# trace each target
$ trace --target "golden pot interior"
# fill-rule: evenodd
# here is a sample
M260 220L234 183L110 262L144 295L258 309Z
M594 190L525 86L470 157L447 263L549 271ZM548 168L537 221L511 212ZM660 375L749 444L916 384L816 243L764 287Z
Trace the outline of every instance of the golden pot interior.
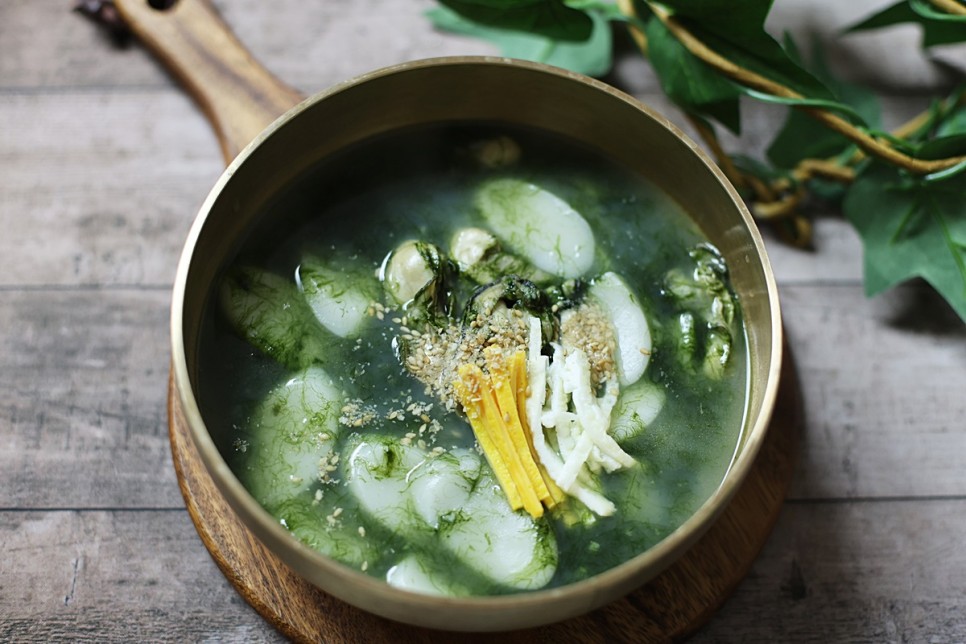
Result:
M736 192L704 153L665 119L629 97L601 83L549 67L494 58L459 58L416 62L378 71L335 87L303 102L272 125L231 164L209 195L190 234L177 274L172 313L173 371L180 401L195 443L214 481L243 521L274 553L314 584L352 604L387 617L424 626L461 630L504 630L560 620L595 608L641 585L673 562L710 526L748 472L764 436L777 390L781 345L780 317L774 280L758 232ZM211 285L252 228L268 202L313 165L345 147L383 133L414 126L461 121L501 121L541 129L573 139L647 177L681 205L726 258L745 321L750 368L746 424L733 465L721 486L690 520L656 546L623 565L572 586L511 596L447 599L406 593L330 560L296 542L248 494L232 474L207 431L196 400L200 330Z

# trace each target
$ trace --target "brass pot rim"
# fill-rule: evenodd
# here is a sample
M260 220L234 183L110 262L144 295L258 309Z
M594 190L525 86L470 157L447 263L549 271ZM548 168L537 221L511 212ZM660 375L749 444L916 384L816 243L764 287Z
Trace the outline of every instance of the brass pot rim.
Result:
M494 56L455 56L409 61L358 75L314 94L285 113L246 146L221 175L202 204L189 232L178 263L172 295L171 316L172 375L177 397L195 445L213 481L243 522L280 558L325 591L369 611L412 624L441 628L438 620L420 618L435 610L458 610L467 617L470 631L505 630L500 617L511 609L518 615L529 612L531 617L515 623L510 627L535 626L584 613L649 581L677 559L704 534L746 478L763 443L778 391L782 354L782 329L777 286L761 235L742 199L710 157L674 124L642 102L601 81L547 65ZM456 598L432 596L401 590L329 558L297 541L248 494L226 463L206 427L191 384L184 334L184 308L186 291L199 238L222 191L236 173L267 139L320 101L391 75L447 66L477 66L506 67L557 76L598 91L630 105L684 142L727 192L751 238L755 255L761 264L770 310L770 356L760 414L745 425L743 443L720 485L692 516L658 543L624 563L589 578L560 587L508 595ZM535 610L561 600L570 600L571 609L566 615L550 616ZM663 561L663 565L642 580L636 575L650 563ZM443 628L461 628L449 619ZM304 564L315 568L306 575ZM346 584L354 590L350 593L343 592ZM361 606L359 596L368 598Z

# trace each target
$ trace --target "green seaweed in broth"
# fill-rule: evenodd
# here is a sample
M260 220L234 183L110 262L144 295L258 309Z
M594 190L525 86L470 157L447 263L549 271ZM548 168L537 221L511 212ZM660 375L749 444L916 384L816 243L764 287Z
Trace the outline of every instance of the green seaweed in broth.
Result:
M689 518L720 484L731 462L739 439L745 406L747 368L743 330L735 334L728 367L721 379L710 379L682 365L676 343L681 304L668 295L667 276L670 271L693 272L695 262L688 252L706 241L691 219L667 196L649 182L585 148L547 133L499 124L445 125L393 134L362 144L315 168L267 208L263 220L272 222L253 231L239 252L234 265L253 265L289 279L296 275L305 252L341 261L348 280L352 274L375 274L389 251L406 239L420 239L446 249L455 229L480 223L471 198L475 187L489 175L511 176L528 181L562 198L588 221L596 239L596 256L590 275L614 270L637 292L651 328L653 349L644 378L664 390L667 402L645 431L621 444L640 466L602 477L603 493L617 505L616 514L570 525L552 512L550 521L559 551L559 562L547 588L570 583L614 567L653 546ZM337 390L352 391L350 398L378 422L341 429L339 442L371 432L421 440L448 450L473 447L475 440L466 418L446 411L400 363L395 344L400 329L390 315L368 319L363 334L350 338L328 337L323 365ZM200 399L204 418L224 457L246 487L264 461L251 456L259 441L252 436L266 420L259 410L272 389L296 372L257 350L231 328L212 293L201 342ZM292 499L261 502L303 542L382 579L411 548L410 538L361 519L357 503L342 482L293 487ZM471 153L474 143L508 135L522 150L520 162L508 168L484 168ZM489 594L515 591L489 581L452 556L444 564L458 571L451 590L459 594ZM410 414L392 415L414 405L419 412L430 406L434 432L420 433Z

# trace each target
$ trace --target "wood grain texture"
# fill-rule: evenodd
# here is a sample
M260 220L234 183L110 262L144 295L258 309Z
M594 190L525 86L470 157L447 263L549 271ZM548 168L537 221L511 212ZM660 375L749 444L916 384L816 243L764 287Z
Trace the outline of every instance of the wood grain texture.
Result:
M966 512L966 497L948 500L888 500L854 503L833 501L809 503L792 501L787 503L776 529L745 582L693 641L764 642L966 642L966 620L963 615L966 597L962 571L966 570L966 554L961 546Z
M189 227L207 193L223 169L214 136L189 99L179 92L140 89L129 92L17 93L0 96L0 160L0 229L9 232L0 239L0 287L57 286L169 285L173 281L175 265Z
M0 507L9 509L74 508L176 507L180 505L167 443L165 408L162 393L166 382L168 304L170 300L169 290L56 290L0 291Z
M768 543L733 596L690 641L697 642L878 642L919 641L960 642L966 638L966 622L962 619L964 552L959 546L966 516L966 501L887 501L852 503L786 503ZM133 641L281 641L280 635L236 594L204 549L186 512L182 511L64 511L4 512L0 514L1 586L0 638L4 641Z
M222 170L217 141L198 110L151 57L136 45L119 49L60 0L1 0L0 10L0 641L282 641L277 632L239 597L208 555L184 509L170 460L165 423L168 288L183 238L204 196ZM850 226L830 213L820 214L816 252L795 251L768 239L784 305L786 333L798 360L808 421L790 497L765 548L733 596L693 638L696 642L966 642L966 566L960 545L966 530L965 344L961 322L920 283L868 300L862 295L860 245ZM215 5L256 58L291 85L310 92L375 67L426 55L492 52L485 44L436 33L419 14L432 0L215 1ZM843 3L832 0L776 0L776 26L790 27L807 43L809 25L823 27L819 37L837 48L832 64L858 79L873 79L883 93L886 123L900 122L926 100L938 76L918 73L911 84L895 84L924 62L922 56L887 37L884 48L864 37L840 38L832 28L841 12L860 13L884 2ZM681 121L660 94L648 66L628 53L621 56L612 80ZM746 107L745 136L729 147L760 155L781 117L781 110Z
M901 287L872 300L861 297L854 287L805 286L782 289L783 313L789 342L797 349L802 372L809 422L800 471L792 490L793 498L820 499L957 496L966 492L966 468L962 467L966 446L966 389L966 328L948 305L924 284Z
M281 81L258 62L224 22L214 7L206 0L181 0L165 10L158 10L140 0L114 0L113 4L128 28L170 71L204 111L218 138L226 165L273 120L303 99L297 91Z
M238 37L260 63L291 86L306 92L315 92L350 77L407 59L434 56L498 53L496 48L480 41L435 31L421 13L436 5L432 0L367 0L363 3L352 0L295 3L254 0L216 0L213 4ZM71 0L4 0L0 5L0 39L4 54L0 59L0 91L25 90L39 86L54 91L86 91L120 87L174 87L174 83L160 62L145 54L134 42L118 47L107 35L70 10Z
M0 514L0 606L0 640L5 642L96 641L198 641L217 633L220 641L277 641L281 638L236 595L212 564L183 509L137 511L6 511Z

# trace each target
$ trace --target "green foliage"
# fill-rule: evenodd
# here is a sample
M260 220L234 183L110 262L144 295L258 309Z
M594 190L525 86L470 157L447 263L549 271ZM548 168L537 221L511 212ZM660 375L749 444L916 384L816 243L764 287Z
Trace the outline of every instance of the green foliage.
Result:
M671 9L673 16L709 48L736 64L786 86L806 96L817 99L833 99L832 95L819 80L799 65L764 29L764 23L773 0L744 0L738 3L731 0L664 0L661 4Z
M922 27L922 48L966 41L966 16L956 16L938 11L926 0L901 0L895 4L848 28L848 33L878 29L904 23L915 23Z
M592 76L602 76L610 70L612 63L612 35L609 20L610 12L591 3L584 3L587 7L586 12L567 8L556 2L526 3L515 11L502 14L505 20L498 19L499 13L495 11L484 20L476 18L479 12L476 4L471 2L448 2L440 3L446 5L430 10L426 14L436 27L443 30L470 36L491 42L498 46L504 56L554 65ZM546 5L559 5L565 10L555 14L547 11ZM553 16L558 22L551 22L547 16Z
M582 11L570 8L567 3L556 0L441 0L440 3L456 13L477 24L535 34L548 39L564 41L582 41L588 38L593 28L591 18Z
M645 27L649 45L649 59L660 80L663 91L676 103L689 112L700 114L713 118L736 134L740 134L740 122L739 99L742 90L730 81L716 74L713 70L690 53L670 32L660 20L651 19Z
M966 203L966 174L961 173L944 181L932 181L907 177L898 169L876 162L863 171L848 191L843 205L844 213L862 237L864 248L865 287L868 294L873 295L910 278L922 277L943 295L962 318L966 320Z
M444 7L428 13L438 27L483 38L498 44L507 56L537 60L591 75L602 75L610 69L612 24L621 20L643 31L647 39L647 54L665 93L693 118L707 126L711 120L738 134L741 129L740 97L744 95L760 101L835 113L860 131L916 159L943 159L966 154L966 87L936 102L913 132L897 136L881 130L879 103L872 91L834 78L817 42L810 61L803 61L790 38L780 45L764 28L773 0L635 0L635 17L620 16L615 3L598 0L439 0ZM966 321L966 198L966 161L919 178L883 162L863 160L855 144L798 109L792 109L767 151L767 163L735 155L731 160L735 168L770 185L798 187L803 180L810 194L836 200L845 192L844 213L862 236L865 247L866 289L871 295L909 278L922 277L935 287ZM966 16L946 12L927 0L902 0L846 29L847 34L911 23L922 27L922 47L966 42ZM784 98L743 86L697 57L679 37L682 28L708 50L741 69L798 93L802 98ZM821 160L828 165L852 169L857 177L846 193L841 184L792 172L804 160Z
M966 132L966 105L959 104L949 112L937 119L939 122L936 128L936 137L942 137L959 134ZM966 87L962 87L958 93L953 95L953 103L960 104L966 93ZM935 105L933 113L941 112L942 108Z
M842 211L862 237L864 250L865 287L868 294L873 295L910 278L923 278L944 297L962 318L966 320L966 182L966 162L923 177L916 177L880 162L870 162L861 167L857 178L846 194ZM925 125L906 140L918 158L933 159L966 154L966 106L960 103L965 88L955 93L948 103L954 107L934 106Z
M786 121L767 150L768 160L777 167L792 168L802 159L831 157L840 153L852 144L841 135L825 127L816 120L799 110L789 110ZM819 44L815 43L810 68L813 74L820 79L839 101L851 107L865 125L880 126L880 104L874 93L863 87L840 81L833 76ZM786 36L785 47L797 62L802 60L792 39Z

